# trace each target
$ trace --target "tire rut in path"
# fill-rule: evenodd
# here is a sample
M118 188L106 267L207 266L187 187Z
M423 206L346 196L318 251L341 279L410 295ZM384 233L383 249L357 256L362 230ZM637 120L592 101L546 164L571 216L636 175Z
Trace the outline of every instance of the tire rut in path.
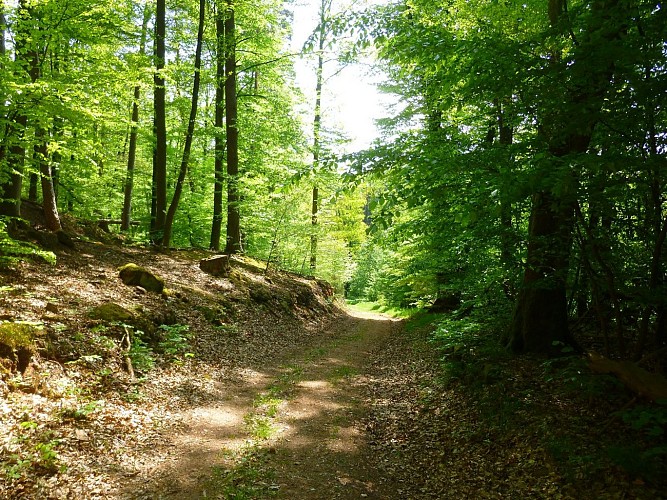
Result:
M262 467L271 471L271 479L259 478L259 482L270 481L275 498L314 499L391 498L383 491L392 481L379 477L370 452L365 443L363 420L369 412L365 399L367 375L376 353L380 351L389 336L399 331L401 324L379 315L354 313L334 326L335 334L318 347L309 346L284 359L278 359L260 371L250 371L243 381L224 385L224 397L212 405L191 409L185 417L187 428L183 433L172 438L168 460L156 468L148 481L128 495L127 489L123 498L162 498L166 499L227 498L218 492L213 468L225 469L235 466L233 455L240 452L250 444L263 451ZM257 412L257 401L271 393L277 381L289 379L289 397L277 407L277 413L271 418L271 426L278 431L268 440L257 439L249 428L248 418Z
M283 420L286 425L284 436L274 447L275 451L271 463L277 474L279 498L335 499L358 498L387 498L382 492L382 484L365 443L363 420L369 410L364 404L364 384L366 372L372 362L374 353L382 347L387 337L398 330L398 323L376 315L356 316L349 328L331 350L318 359L306 365L297 385L296 395L289 402Z

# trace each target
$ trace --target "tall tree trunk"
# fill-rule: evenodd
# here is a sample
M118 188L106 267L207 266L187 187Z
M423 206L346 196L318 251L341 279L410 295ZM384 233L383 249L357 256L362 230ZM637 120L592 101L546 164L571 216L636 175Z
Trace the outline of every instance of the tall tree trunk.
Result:
M25 149L22 143L27 120L23 113L18 113L13 117L7 117L9 122L6 129L5 142L0 149L0 161L4 170L2 182L0 186L0 214L12 217L20 217L22 183L25 154ZM5 1L0 3L0 56L2 60L0 64L4 65L4 59L6 55L5 37L6 33ZM21 60L24 42L22 34L18 33L15 40L15 58Z
M505 294L509 299L513 299L515 292L510 284L509 273L516 272L517 263L514 254L515 249L512 236L512 208L507 190L503 189L500 198L500 249L501 263L505 271L506 275L503 286ZM508 187L507 179L511 173L513 161L512 153L510 149L513 141L513 127L507 118L507 108L501 100L497 100L496 103L499 134L499 143L502 149L503 159L501 166L501 176L505 180L503 188Z
M165 248L169 248L174 219L179 204L184 182L188 168L195 125L196 120L200 83L200 79L201 57L204 27L206 0L200 0L199 15L199 20L195 58L193 88L190 113L184 146L181 164L173 197L166 215L162 245Z
M54 187L51 166L49 161L48 148L48 132L42 125L38 124L35 130L35 144L34 148L36 160L39 166L39 170L41 181L43 210L47 229L56 232L62 229L56 201L56 195ZM41 77L42 71L41 66L42 62L40 58L41 49L33 45L27 53L30 64L30 78L33 83L37 82ZM35 31L41 31L39 28Z
M36 156L39 166L41 181L43 210L47 229L56 232L62 229L56 201L56 195L53 182L51 166L48 157L48 153L47 132L41 127L37 127L35 134L36 141L35 150Z
M319 190L317 182L317 176L320 170L321 134L321 106L323 82L323 72L325 40L327 35L327 18L330 10L331 0L321 0L319 16L318 39L318 61L316 77L316 98L314 111L313 130L313 165L312 169L315 180L312 190L311 219L310 258L310 266L311 272L315 273L317 266L318 223L319 201Z
M6 44L5 39L7 23L6 22L6 16L5 14L6 8L4 0L0 1L0 57L4 57L6 54Z
M131 128L129 140L129 145L127 161L127 172L124 187L124 199L121 220L120 231L127 231L130 229L135 166L138 134L139 110L139 101L141 96L140 85L136 84L134 89L131 119ZM139 54L141 57L145 56L147 35L147 28L151 15L151 9L147 3L144 7L141 32L140 41Z
M240 228L240 217L238 176L239 170L238 143L237 102L236 84L237 80L236 69L236 58L235 17L233 0L226 0L225 39L226 54L225 69L226 119L227 153L227 198L228 203L227 210L227 231L225 253L234 254L242 252L242 248Z
M533 194L529 228L527 257L523 281L518 297L510 332L509 345L512 350L520 352L535 352L548 353L561 348L561 344L573 344L568 328L566 289L566 282L571 244L572 212L571 204L557 199L552 193L543 191Z
M571 171L558 190L540 190L533 195L529 228L526 264L522 287L518 295L513 319L507 337L508 344L514 351L546 353L559 352L564 344L575 345L568 328L566 285L573 234L574 209L577 203L577 178ZM554 69L559 75L564 86L563 93L570 101L563 106L555 105L540 117L540 134L548 145L548 152L554 159L584 153L588 150L599 110L613 71L613 58L604 61L593 71L583 66L576 57L573 65L564 67L560 62L560 54L553 54ZM578 42L576 49L583 58L588 55L590 38L601 35L610 39L618 35L620 27L603 23L604 15L618 0L610 0L592 3L589 30ZM548 11L552 27L558 27L564 14L565 4L564 0L549 0ZM589 72L586 88L579 86L571 75L582 75ZM572 127L572 123L580 124L577 128Z
M166 98L165 79L163 74L166 50L165 44L166 30L166 0L156 0L155 42L155 64L154 87L154 137L155 143L153 161L153 175L152 184L153 188L151 222L151 242L156 245L160 243L162 239L166 215L167 175L167 144L166 121Z
M215 137L214 186L213 214L210 247L213 251L219 251L222 231L224 166L225 140L222 133L225 109L225 28L226 9L218 8L215 21L216 27L216 81L215 104Z

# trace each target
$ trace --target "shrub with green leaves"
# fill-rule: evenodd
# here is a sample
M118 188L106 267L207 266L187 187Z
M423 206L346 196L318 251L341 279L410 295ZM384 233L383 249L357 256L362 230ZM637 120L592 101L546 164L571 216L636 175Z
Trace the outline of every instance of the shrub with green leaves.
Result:
M173 325L162 325L159 327L163 334L163 340L158 345L159 349L170 358L171 362L178 362L183 357L194 357L193 353L189 352L191 335L188 325L177 324Z

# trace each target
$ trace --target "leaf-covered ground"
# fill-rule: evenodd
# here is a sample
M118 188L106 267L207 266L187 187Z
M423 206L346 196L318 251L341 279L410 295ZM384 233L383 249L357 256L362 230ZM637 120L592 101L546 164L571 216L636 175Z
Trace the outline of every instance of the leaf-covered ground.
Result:
M35 355L24 375L4 372L0 384L0 498L142 499L161 498L383 498L633 498L665 498L664 425L659 408L634 404L619 412L632 398L610 378L590 375L584 362L575 358L551 361L511 357L496 349L480 332L461 337L453 320L433 338L433 316L419 316L405 323L377 315L347 314L334 305L325 285L316 281L264 270L252 261L238 261L225 277L211 277L197 267L203 252L157 252L79 240L76 250L59 250L57 266L27 262L0 273L0 318L4 323L29 322L34 330ZM168 293L155 294L122 284L116 268L129 262L144 266L165 279ZM134 315L123 322L92 318L92 308L112 301ZM635 410L645 425L632 429L622 419ZM127 370L127 358L135 371L134 379Z

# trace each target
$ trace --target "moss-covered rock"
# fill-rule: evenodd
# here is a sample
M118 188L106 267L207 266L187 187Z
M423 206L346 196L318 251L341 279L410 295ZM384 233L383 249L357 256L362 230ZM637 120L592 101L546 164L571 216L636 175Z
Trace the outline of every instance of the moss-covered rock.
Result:
M252 285L249 290L249 294L252 300L259 303L266 303L270 301L274 297L269 287L258 283Z
M2 322L0 325L0 357L7 361L1 365L10 371L16 370L24 374L28 366L34 352L34 339L38 334L42 332L41 326L29 323L15 322Z
M165 287L164 280L146 269L133 263L129 263L119 268L119 275L124 284L130 286L140 286L149 292L162 293Z
M129 310L115 303L110 302L110 303L101 304L100 306L95 307L88 311L88 317L108 323L116 322L129 323L133 322L136 318L135 314Z

